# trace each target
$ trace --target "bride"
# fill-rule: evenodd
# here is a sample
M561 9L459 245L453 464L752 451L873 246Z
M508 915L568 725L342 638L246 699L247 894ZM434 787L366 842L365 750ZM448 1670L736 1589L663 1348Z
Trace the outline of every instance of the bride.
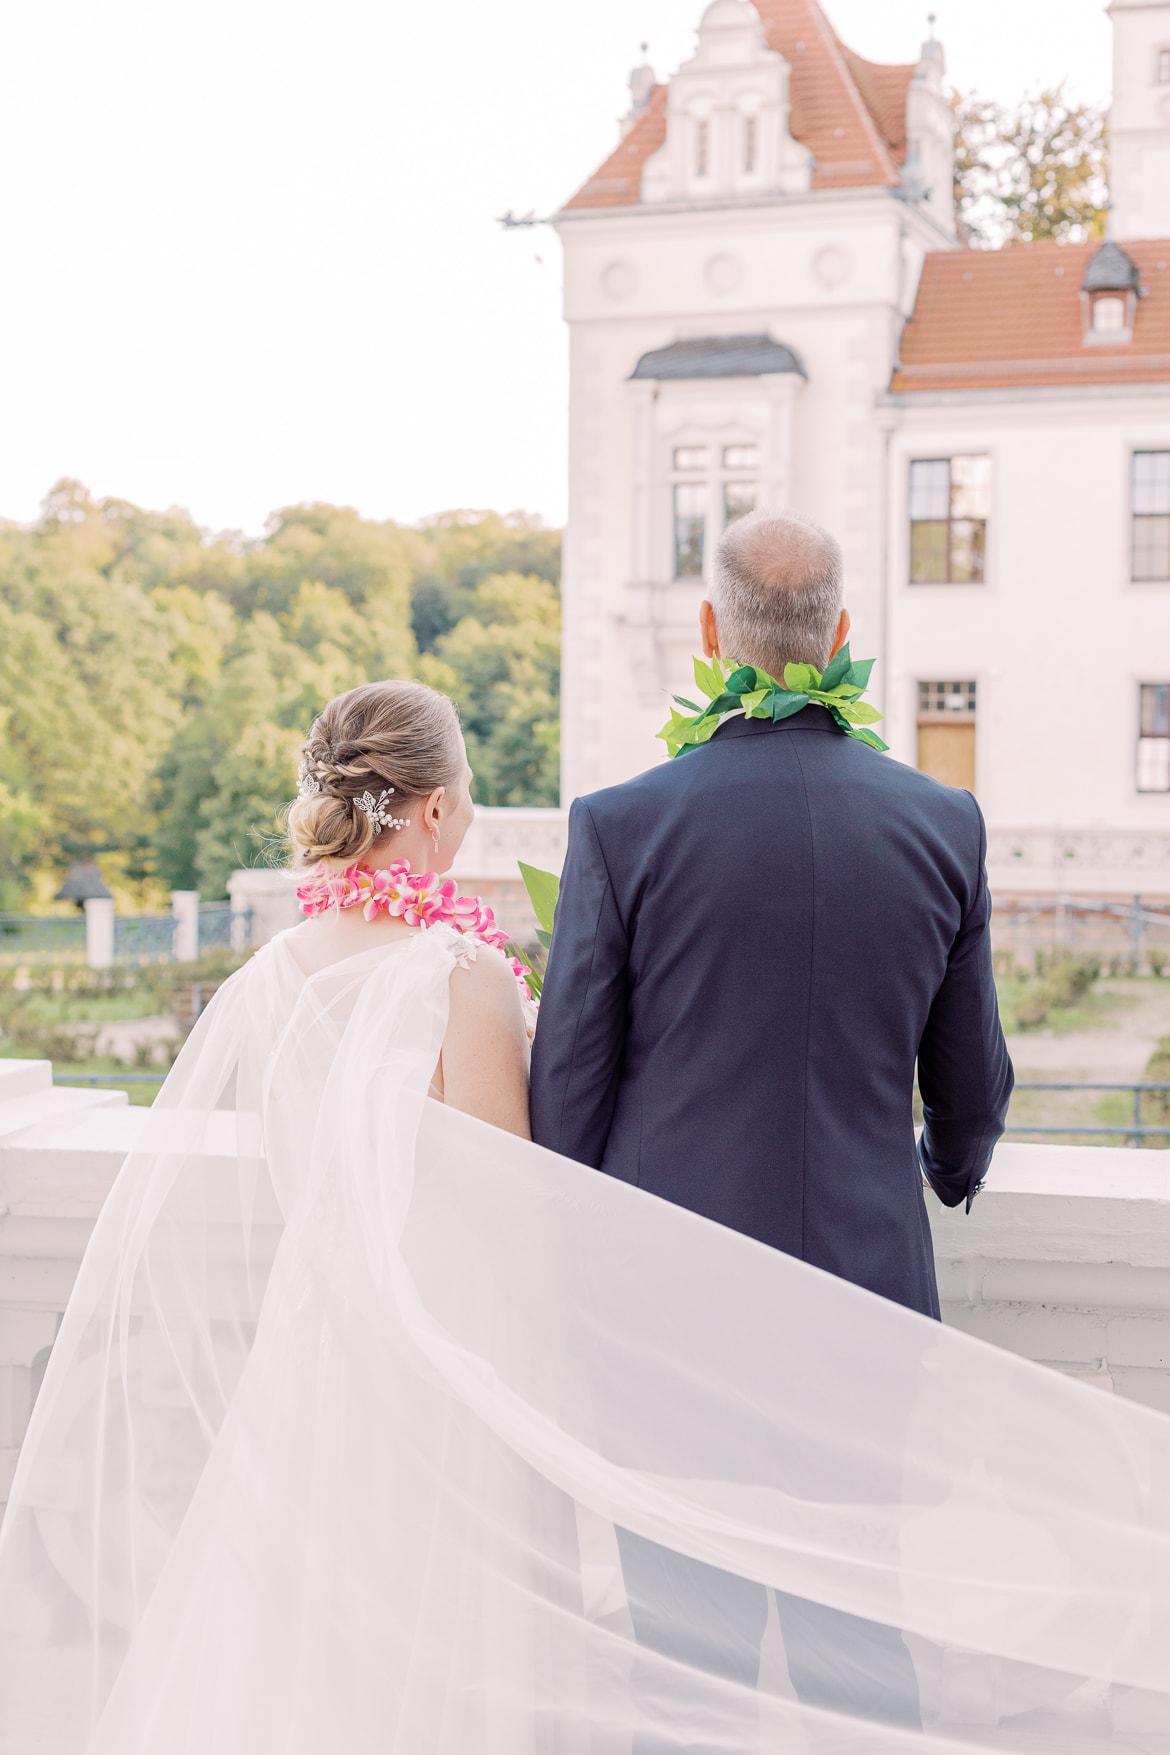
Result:
M756 1751L1151 1748L1144 1729L1170 1720L1170 1420L1065 1381L531 1144L527 1136L528 989L490 912L445 878L473 816L466 754L452 704L416 683L375 683L333 700L312 729L289 822L307 920L266 946L222 988L194 1030L99 1218L39 1396L0 1537L0 1750L5 1755L667 1755L756 1755ZM924 1728L888 1725L856 1695L811 1707L793 1696L774 1609L759 1678L736 1670L734 1626L719 1624L720 1580L753 1580L825 1609L828 1644L844 1649L866 1621L902 1630L916 1671ZM712 1580L712 1625L700 1645L678 1628L638 1646L616 1531L684 1554Z

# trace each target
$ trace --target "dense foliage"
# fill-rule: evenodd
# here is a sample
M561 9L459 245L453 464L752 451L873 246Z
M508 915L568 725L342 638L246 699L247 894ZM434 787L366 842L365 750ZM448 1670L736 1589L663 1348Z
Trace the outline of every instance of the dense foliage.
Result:
M1049 239L1077 242L1103 236L1108 199L1107 178L1108 141L1105 115L1088 105L1073 103L1059 86L1026 98L1010 109L972 95L956 99L955 199L959 217L973 244L982 248Z
M454 512L412 527L363 519L353 509L307 504L275 513L262 540L202 533L182 511L148 512L116 499L93 500L80 484L64 480L51 491L35 526L0 525L0 909L45 900L69 861L91 853L126 900L173 886L221 896L231 869L270 858L279 841L279 810L294 789L296 747L314 715L334 693L372 677L418 675L451 693L463 714L480 803L550 804L558 798L559 534L520 514Z

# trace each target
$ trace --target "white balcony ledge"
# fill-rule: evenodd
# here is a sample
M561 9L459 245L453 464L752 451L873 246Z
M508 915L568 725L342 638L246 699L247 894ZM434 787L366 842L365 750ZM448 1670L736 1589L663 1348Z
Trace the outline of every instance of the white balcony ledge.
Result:
M929 1199L945 1320L974 1335L1170 1413L1170 1152L1012 1144L999 1147L988 1180L969 1217ZM126 1106L124 1094L53 1089L48 1063L0 1062L0 1506L4 1500L32 1399L91 1229L124 1155L142 1141L151 1112ZM233 1160L230 1117L225 1115L224 1159Z

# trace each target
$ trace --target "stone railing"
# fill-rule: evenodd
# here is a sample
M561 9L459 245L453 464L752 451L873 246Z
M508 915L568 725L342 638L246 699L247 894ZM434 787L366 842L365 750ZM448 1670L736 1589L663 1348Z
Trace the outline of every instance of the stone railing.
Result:
M1170 1152L1006 1145L999 1147L988 1183L969 1216L930 1203L945 1320L977 1336L1119 1394L1170 1412ZM18 1447L92 1225L124 1156L140 1138L149 1111L127 1107L125 1095L53 1088L49 1063L0 1061L0 1506L6 1498Z

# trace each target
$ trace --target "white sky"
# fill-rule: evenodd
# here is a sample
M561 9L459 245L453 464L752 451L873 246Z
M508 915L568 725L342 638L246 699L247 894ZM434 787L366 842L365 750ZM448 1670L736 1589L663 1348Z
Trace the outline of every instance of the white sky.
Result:
M0 0L0 516L29 519L49 485L64 473L147 506L185 505L202 524L258 531L271 508L309 498L353 504L366 514L410 520L449 506L525 507L559 523L565 507L566 348L559 312L560 249L551 231L503 234L494 218L505 210L551 212L610 151L642 38L661 77L689 53L702 0L220 0ZM1010 102L1026 88L1067 77L1076 94L1102 102L1108 95L1110 40L1102 0L934 0L955 83ZM872 60L915 60L932 0L825 0L840 35Z

